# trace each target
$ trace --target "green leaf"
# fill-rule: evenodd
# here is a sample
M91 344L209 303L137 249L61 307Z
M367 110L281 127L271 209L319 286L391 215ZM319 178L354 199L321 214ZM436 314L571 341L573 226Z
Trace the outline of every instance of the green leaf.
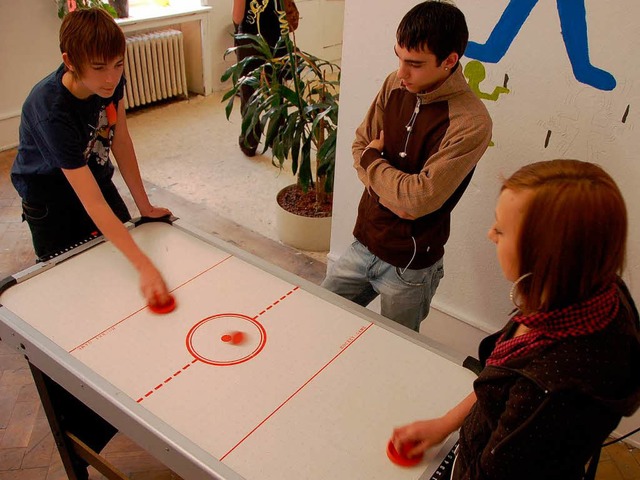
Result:
M236 95L232 95L229 100L226 106L225 107L225 114L228 121L229 119L231 114L234 106L235 96Z
M283 169L289 161L301 187L305 190L314 185L314 172L312 166L312 153L317 149L315 174L324 178L324 188L332 189L335 166L335 157L337 130L340 70L339 66L298 49L293 36L283 35L277 45L286 54L275 56L262 37L243 34L235 37L236 47L227 50L226 54L236 53L250 44L256 51L251 56L237 62L223 73L221 80L232 84L222 97L227 103L225 111L228 119L233 108L234 98L241 87L249 87L255 91L244 108L241 129L243 133L254 131L260 124L264 138L264 150L271 148L273 165Z

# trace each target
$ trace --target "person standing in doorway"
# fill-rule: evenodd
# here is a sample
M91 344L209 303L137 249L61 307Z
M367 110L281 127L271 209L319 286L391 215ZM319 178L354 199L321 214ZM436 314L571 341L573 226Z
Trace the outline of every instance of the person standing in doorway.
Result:
M444 246L449 236L451 212L468 186L476 166L491 141L492 121L484 105L468 87L459 61L467 45L468 31L464 14L452 4L436 1L426 1L415 6L404 17L397 28L395 50L400 67L388 76L357 131L353 147L354 166L364 189L358 209L353 245L331 266L322 286L365 307L380 294L382 315L418 332L421 322L428 314L431 300L443 275Z
M232 18L236 34L260 35L274 51L275 56L286 54L286 48L275 51L276 46L281 36L281 30L280 17L276 0L234 0L232 12ZM246 156L253 157L256 153L261 137L261 127L259 123L248 136L239 135L239 147ZM235 37L234 46L243 48L237 48L236 53L238 63L250 56L260 54L252 46L252 41ZM255 90L250 85L243 85L240 90L241 114L244 115L246 106ZM243 76L254 70L264 62L258 58L248 61L243 70Z

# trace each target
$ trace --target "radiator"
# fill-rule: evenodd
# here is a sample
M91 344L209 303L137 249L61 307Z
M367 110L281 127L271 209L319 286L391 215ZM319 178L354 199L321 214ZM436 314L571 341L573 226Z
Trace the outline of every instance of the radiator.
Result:
M126 39L127 44L124 63L124 74L127 80L124 98L127 109L152 103L161 100L182 95L187 97L188 93L187 88L183 35L181 31L175 30L164 30L131 36Z

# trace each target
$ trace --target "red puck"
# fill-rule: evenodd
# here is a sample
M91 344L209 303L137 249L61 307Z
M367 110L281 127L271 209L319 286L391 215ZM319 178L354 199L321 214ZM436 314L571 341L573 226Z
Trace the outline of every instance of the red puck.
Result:
M232 334L231 344L238 345L244 342L244 333L240 331L237 331Z
M160 314L164 314L168 313L172 311L176 308L176 303L175 298L171 295L169 295L169 300L165 304L161 305L148 305L150 310L155 313Z
M234 345L238 345L244 342L245 337L243 332L239 331L235 331L225 334L221 337L221 340L226 343L230 343Z
M421 462L423 458L423 454L413 457L408 457L404 454L416 445L416 443L408 443L403 445L401 453L397 451L392 441L390 440L387 446L387 455L390 460L394 463L400 466L407 467L415 466Z

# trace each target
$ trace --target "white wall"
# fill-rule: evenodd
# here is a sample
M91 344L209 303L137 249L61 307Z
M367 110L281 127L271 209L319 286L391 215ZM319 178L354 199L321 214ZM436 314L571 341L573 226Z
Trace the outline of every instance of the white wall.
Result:
M339 61L341 56L343 16L345 0L295 0L300 13L300 23L295 35L297 44L301 49L309 52L321 58L332 61Z
M61 61L58 44L58 32L60 24L54 2L49 0L22 0L17 2L6 0L0 0L0 150L16 144L20 113L23 101L35 83L56 68Z
M526 163L553 158L575 158L600 163L613 175L626 198L630 221L627 281L636 300L640 301L640 166L637 153L640 143L633 126L638 122L639 87L636 80L640 73L640 65L636 60L640 42L634 23L640 13L640 3L634 0L600 2L586 1L591 63L614 74L618 85L611 91L603 91L579 82L574 78L562 38L556 2L538 2L506 54L497 64L485 63L487 78L480 86L489 93L508 76L511 92L495 101L484 101L494 120L493 147L489 148L478 167L472 182L453 214L452 233L445 252L445 277L433 301L434 310L424 325L427 334L446 341L455 349L466 353L483 331L494 331L502 326L511 307L508 298L509 285L503 278L495 258L494 246L485 238L492 221L500 174L509 175ZM350 243L357 205L362 189L352 168L351 145L354 132L386 75L397 66L393 50L396 27L401 18L417 1L372 2L368 0L351 0L346 3L342 58L343 67L332 237L330 261L338 257ZM475 0L457 0L457 4L467 17L471 40L483 44L509 1L479 2ZM640 424L640 415L636 415L630 423ZM630 110L622 123L627 106Z

